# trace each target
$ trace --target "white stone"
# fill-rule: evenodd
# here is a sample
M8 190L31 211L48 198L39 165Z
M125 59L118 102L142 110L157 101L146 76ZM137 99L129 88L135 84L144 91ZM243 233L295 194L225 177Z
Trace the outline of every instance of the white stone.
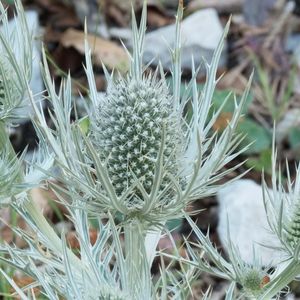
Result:
M249 264L253 261L253 245L255 245L255 250L257 255L261 260L264 265L273 265L280 261L283 256L281 252L262 246L261 244L274 247L279 246L279 242L276 236L272 233L268 224L264 207L262 190L261 186L250 180L244 180L236 181L226 186L218 192L217 196L219 204L219 222L217 230L221 241L226 251L227 235L227 224L229 224L230 236L232 241L239 249L242 259Z
M212 9L204 9L196 12L182 21L182 65L183 69L191 69L192 57L194 57L195 65L197 66L201 64L204 57L210 63L214 51L218 44L223 33L223 29L218 17L216 10ZM174 48L175 32L175 24L172 24L152 32L146 34L145 43L144 62L148 63L152 61L157 64L159 59L165 69L170 69L172 62L169 50L169 47ZM226 47L225 46L220 61L220 66L224 66L226 63L226 52L224 51Z

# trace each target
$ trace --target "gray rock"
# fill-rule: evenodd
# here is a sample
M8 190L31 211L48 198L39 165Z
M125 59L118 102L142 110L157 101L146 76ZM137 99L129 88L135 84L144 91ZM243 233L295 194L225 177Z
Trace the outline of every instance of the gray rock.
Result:
M272 265L277 263L281 260L283 253L263 246L261 244L274 247L279 246L278 238L271 233L267 220L264 208L262 192L262 187L251 180L239 180L226 186L218 192L217 196L219 203L219 222L217 230L222 243L226 250L227 238L227 221L229 226L231 240L239 249L243 260L248 263L252 263L253 253L253 244L259 258L264 265Z
M269 17L269 13L270 11L274 6L276 2L276 0L253 0L251 1L244 1L244 5L243 10L244 16L246 23L247 23L254 26L259 26L266 22L267 18Z
M126 45L130 44L132 37L132 30L128 28L123 28L113 27L109 29L109 33L111 37L117 39L122 40L125 44Z
M297 55L300 55L300 47L299 49L300 41L300 34L296 33L292 34L290 34L287 38L285 42L285 50L288 52L295 53L296 55L296 59L299 59L300 62L300 57Z
M209 62L211 61L213 53L217 46L223 32L223 29L218 17L216 10L212 9L204 9L196 12L182 21L182 63L183 69L191 69L192 56L194 57L195 65L197 66L202 62L202 58L204 58ZM173 48L175 36L175 23L146 34L145 41L144 63L148 63L152 61L152 64L158 64L159 59L161 61L162 65L165 69L170 69L172 61L169 50L169 47ZM220 61L220 66L224 66L226 63L226 48L225 46Z
M86 24L84 23L87 22L87 28L89 33L93 33L98 35L104 38L109 38L108 28L107 27L103 13L100 9L99 4L97 0L73 0L71 1L75 8L76 12L76 13L82 24Z

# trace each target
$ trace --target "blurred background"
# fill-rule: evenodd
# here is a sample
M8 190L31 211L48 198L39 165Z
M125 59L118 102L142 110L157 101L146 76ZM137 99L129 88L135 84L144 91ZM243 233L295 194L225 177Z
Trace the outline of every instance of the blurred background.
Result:
M197 79L200 91L205 81L205 60L209 63L221 36L225 25L231 18L231 25L220 61L218 73L221 78L214 96L211 113L221 107L228 93L233 92L238 100L244 90L250 75L254 69L254 80L237 130L244 138L240 147L252 143L247 151L234 160L235 165L245 161L235 172L228 175L224 182L237 176L250 169L244 177L249 180L238 181L233 187L226 189L214 197L197 201L192 209L206 209L196 217L199 226L205 233L209 225L212 240L223 250L222 242L225 238L223 219L225 214L220 204L227 200L235 206L232 212L234 238L241 247L242 257L249 258L253 232L265 223L259 185L261 181L261 172L264 171L266 178L270 180L273 127L275 130L275 139L279 160L293 167L300 157L300 1L270 0L188 0L183 2L185 7L182 25L182 63L183 67L182 90L191 75L192 56L197 66L201 64L201 70ZM88 39L92 50L96 84L100 93L105 93L106 85L102 63L109 69L125 74L129 66L129 61L123 45L130 49L131 45L131 13L133 9L139 21L143 0L27 0L23 2L29 24L35 35L35 59L33 63L34 74L31 84L33 90L36 94L43 93L43 85L39 61L43 43L52 75L58 85L69 72L73 79L74 102L78 108L79 115L84 116L84 102L87 96L87 81L83 70L84 58L84 24L87 23ZM160 61L167 75L171 66L169 48L174 44L175 18L178 0L148 0L147 31L145 41L144 63L155 69ZM59 232L64 228L69 228L68 239L73 248L79 247L76 238L61 207L51 200L55 196L49 191L37 189L33 191L35 199ZM11 139L18 153L28 145L31 152L35 148L37 141L29 118L22 121L22 125L11 128ZM227 284L203 274L196 282L194 289L199 290L199 299L208 286L214 286L213 299L223 299ZM222 131L232 116L235 98L233 93L224 106L221 114L213 127L215 131ZM178 245L182 244L182 236L189 233L189 228L181 219L168 224ZM0 234L5 241L18 243L22 248L22 241L16 239L8 226L1 223ZM17 222L21 227L25 226L19 218L7 210L1 210L1 218L8 223ZM253 223L253 228L249 231L241 218L247 217L237 213L239 206L250 211L247 216ZM290 299L300 299L300 286L296 284L291 286L292 292ZM172 245L166 237L160 243L161 250L172 251ZM8 10L9 15L13 17L13 1L1 1ZM31 280L23 276L14 275L20 285L25 285ZM4 296L10 289L0 278L0 291ZM96 230L91 232L91 239L95 238ZM264 241L266 236L262 235L258 241ZM262 257L270 254L262 250ZM154 275L158 270L158 266L153 271ZM230 206L226 212L230 216ZM281 176L286 178L284 171Z

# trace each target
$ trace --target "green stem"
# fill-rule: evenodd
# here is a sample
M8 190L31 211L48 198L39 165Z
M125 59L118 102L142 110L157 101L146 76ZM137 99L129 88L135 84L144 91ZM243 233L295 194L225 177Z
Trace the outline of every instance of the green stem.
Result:
M149 266L151 266L155 257L156 251L157 246L159 241L161 237L162 230L161 229L164 225L165 227L166 222L161 222L161 228L157 227L149 228L151 229L147 231L145 239L145 247L146 255Z
M127 283L129 290L128 292L136 298L139 299L139 295L147 290L150 291L151 289L151 274L149 265L146 258L145 243L145 233L141 225L138 220L133 220L124 226L125 250L126 262L128 273ZM149 299L152 297L149 295Z

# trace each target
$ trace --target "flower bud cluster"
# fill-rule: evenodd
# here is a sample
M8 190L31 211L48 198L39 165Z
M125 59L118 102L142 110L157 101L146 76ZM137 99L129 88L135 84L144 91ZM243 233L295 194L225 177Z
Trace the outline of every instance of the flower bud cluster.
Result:
M174 116L172 104L172 99L168 92L168 88L165 83L157 80L155 76L145 77L139 82L129 77L125 79L120 79L108 89L107 93L100 103L96 115L94 134L95 140L103 159L107 161L108 172L112 182L118 195L120 195L130 187L134 182L136 178L140 181L147 193L150 193L155 171L155 166L160 147L164 147L163 155L164 157L164 169L173 175L177 174L177 162L176 158L180 144L179 139L179 121ZM162 184L162 188L167 184L168 180L166 177ZM134 193L136 197L139 193L137 190ZM164 145L161 144L164 135Z
M263 268L249 267L251 268L246 269L243 275L242 282L243 288L246 294L249 298L257 297L261 292L264 287L268 284L270 279L265 270L261 269Z

